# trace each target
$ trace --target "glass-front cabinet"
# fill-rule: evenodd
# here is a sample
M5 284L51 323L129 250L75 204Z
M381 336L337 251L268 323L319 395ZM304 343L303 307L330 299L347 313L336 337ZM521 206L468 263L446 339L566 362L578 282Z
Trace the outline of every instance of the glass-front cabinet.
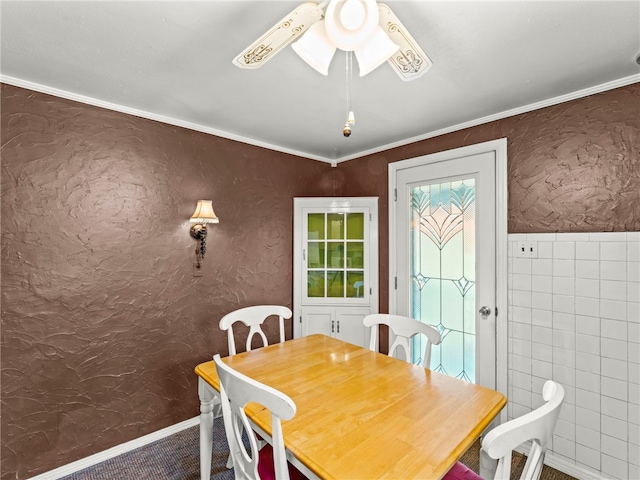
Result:
M307 211L305 216L306 220L306 251L302 253L306 260L307 287L305 292L307 298L332 298L336 299L355 298L362 298L364 294L364 245L365 231L364 212L336 213Z
M378 306L378 256L377 197L349 197L343 198L294 198L294 315L295 321L294 336L322 333L340 338L364 346L368 346L368 334L362 325L362 318L369 313L376 313Z

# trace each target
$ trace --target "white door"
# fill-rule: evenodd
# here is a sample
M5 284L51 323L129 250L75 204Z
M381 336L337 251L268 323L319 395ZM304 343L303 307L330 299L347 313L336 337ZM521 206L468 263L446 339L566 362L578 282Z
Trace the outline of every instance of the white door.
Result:
M294 198L294 338L320 332L362 346L368 346L369 331L362 325L364 316L378 311L378 197L313 197L315 198Z
M390 311L419 319L438 328L443 338L442 343L432 349L431 369L492 388L506 387L506 200L506 140L472 146L390 164L390 190L393 200L390 204ZM497 333L498 317L502 326ZM414 339L417 348L422 339ZM501 372L497 372L498 358Z

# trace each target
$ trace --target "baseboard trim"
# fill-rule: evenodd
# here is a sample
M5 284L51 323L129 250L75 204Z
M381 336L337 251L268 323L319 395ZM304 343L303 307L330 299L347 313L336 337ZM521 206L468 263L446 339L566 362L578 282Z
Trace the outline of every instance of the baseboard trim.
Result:
M609 480L610 477L603 476L602 473L580 464L573 463L561 457L554 455L552 451L547 451L545 457L544 464L559 471L578 479L583 480ZM518 447L515 451L522 454L527 455L529 452L529 448Z
M56 480L70 474L74 473L112 458L128 452L199 424L199 416L198 416L170 426L130 441L126 442L103 451L30 478L29 480Z

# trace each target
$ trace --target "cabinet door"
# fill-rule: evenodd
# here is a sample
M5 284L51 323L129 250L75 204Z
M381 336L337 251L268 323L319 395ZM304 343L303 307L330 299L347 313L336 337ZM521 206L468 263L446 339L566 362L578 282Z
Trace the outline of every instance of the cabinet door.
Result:
M335 330L335 310L329 309L302 307L299 322L301 329L301 336L305 336L319 333L329 336L334 336Z
M363 346L367 346L369 337L362 324L363 317L370 313L377 313L379 292L378 277L378 197L318 198L294 198L294 338L319 332Z
M363 318L370 313L370 309L345 309L341 307L334 308L320 307L301 307L300 323L303 336L315 334L319 333L346 341L364 347L368 347L370 335L369 329L364 327L363 322Z
M336 338L364 347L369 347L369 329L363 326L363 318L370 313L370 309L338 309L336 312Z

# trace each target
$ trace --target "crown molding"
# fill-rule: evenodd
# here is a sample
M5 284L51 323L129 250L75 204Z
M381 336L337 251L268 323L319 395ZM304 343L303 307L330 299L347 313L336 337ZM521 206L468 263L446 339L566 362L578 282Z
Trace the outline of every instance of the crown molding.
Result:
M0 74L0 82L38 92L94 106L172 125L252 145L313 160L331 163L331 159L325 157L313 155L306 152L294 150L271 144L228 132L171 117L150 112L82 95L14 77Z
M388 150L431 138L540 109L640 82L640 74L633 75L523 106L447 127L403 140L335 159L286 148L202 125L109 102L36 83L10 76L0 75L0 82L27 89L135 116L160 122L264 148L309 159L325 162L335 166L339 163Z
M487 123L548 107L622 87L640 82L640 74L636 74L566 94L523 106L447 127L421 135L406 139L352 155L343 157L337 160L338 163L406 145L431 138Z

